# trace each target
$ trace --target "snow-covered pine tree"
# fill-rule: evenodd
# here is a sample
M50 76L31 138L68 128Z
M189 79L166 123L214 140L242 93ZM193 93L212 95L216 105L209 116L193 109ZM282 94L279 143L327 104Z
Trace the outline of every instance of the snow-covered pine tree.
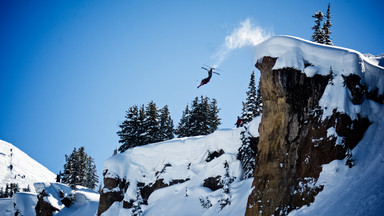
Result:
M234 178L230 176L229 171L229 165L227 161L226 160L224 164L225 172L224 176L221 181L221 182L223 186L223 191L221 194L221 198L219 199L220 205L220 209L223 209L226 205L230 205L231 203L230 185L234 180Z
M182 117L175 131L179 138L184 137L202 135L206 135L211 133L215 131L221 123L218 115L219 111L219 108L217 108L217 102L214 98L211 103L209 98L201 96L201 98L197 97L192 101L190 110L188 104L186 109L183 113Z
M159 118L158 111L159 111L156 105L153 101L150 101L146 107L146 117L144 121L144 131L146 131L145 141L144 142L145 144L152 143L160 141L159 139L160 135Z
M258 138L254 138L248 131L246 127L244 125L243 131L242 129L241 136L242 144L238 151L237 158L241 163L242 164L243 172L244 172L243 176L245 179L248 178L253 177L253 173L255 165L257 147L258 146L253 143L258 142Z
M71 155L65 155L66 161L64 165L64 171L62 179L62 183L68 184L72 189L76 189L76 185L80 185L94 189L98 181L98 175L97 177L96 167L94 163L93 158L89 157L85 151L84 147L81 147L77 150L75 147Z
M136 132L137 134L137 140L135 146L139 146L147 144L146 142L147 140L148 135L146 127L147 125L145 121L147 119L146 114L145 106L143 105L142 104L139 110L138 127ZM132 147L134 147L133 145Z
M208 119L209 133L212 133L217 130L219 125L221 124L221 120L218 115L220 109L217 106L217 100L215 99L213 99L211 103L209 105L209 115Z
M119 143L122 143L118 150L121 152L125 151L129 148L134 147L140 144L139 141L139 135L138 133L140 125L139 111L137 106L135 105L131 107L130 107L126 114L125 118L126 118L120 126L121 130L117 132L120 138Z
M318 12L317 12L311 17L315 18L315 25L311 28L315 31L314 32L312 36L312 41L319 43L324 44L324 34L323 30L320 27L322 21L324 16L322 12L320 11Z
M90 155L87 159L87 163L86 178L85 186L91 189L95 189L96 186L99 181L97 173L96 166L94 160Z
M185 110L184 110L181 118L176 129L174 131L178 138L184 137L188 137L190 134L189 135L190 121L190 113L189 106L187 103Z
M332 16L330 12L330 4L329 2L327 12L325 16L326 20L323 25L322 30L322 31L324 35L323 43L329 45L333 45L333 43L331 39L330 40L330 35L331 33L330 28L332 25L330 19Z
M196 97L192 104L193 104L191 112L191 126L192 136L202 135L206 135L210 133L209 130L209 124L210 118L209 120L210 115L209 110L208 98L206 97L201 96L200 101L198 97Z
M76 164L75 152L77 152L77 150L75 147L73 151L70 156L66 155L65 156L66 163L64 165L64 170L62 179L62 183L65 183L69 185L73 188L75 187L76 183L77 169L74 167L78 166Z
M254 71L253 71L250 78L250 82L248 87L248 91L246 92L247 96L246 100L243 104L243 108L241 117L242 121L242 125L243 125L250 122L255 117L261 114L262 110L262 98L260 88L256 89L255 80L255 76Z
M141 216L143 214L141 206L142 202L143 204L143 199L141 195L141 188L139 187L138 186L136 195L136 199L133 203L132 206L131 215L134 216Z
M173 129L173 121L171 118L168 106L166 104L160 111L160 134L159 141L163 141L172 139L174 138Z
M87 178L87 164L88 156L86 152L85 151L84 147L80 147L78 150L77 157L78 175L78 183L75 184L79 185L86 186Z

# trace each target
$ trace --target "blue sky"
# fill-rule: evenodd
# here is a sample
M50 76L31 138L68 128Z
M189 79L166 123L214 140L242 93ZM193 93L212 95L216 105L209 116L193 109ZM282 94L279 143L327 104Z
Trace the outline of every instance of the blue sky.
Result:
M116 133L119 129L118 125L124 120L125 111L131 106L145 104L152 100L160 107L168 105L176 126L185 107L194 97L202 95L217 99L223 124L219 128L232 128L241 110L241 102L245 100L250 74L254 69L258 78L252 46L231 50L219 66L223 70L220 76L214 76L209 84L197 89L197 85L207 74L200 67L204 64L212 65L218 61L214 56L223 49L224 40L248 19L253 28L260 27L267 33L275 35L291 35L310 40L314 22L311 16L318 10L325 12L329 1L284 0L258 1L146 1L8 1L2 0L0 7L0 139L10 142L56 173L62 170L66 154L70 154L75 147L85 146L86 152L95 158L98 171L101 173L104 162L119 145ZM380 54L384 52L383 41L384 29L383 1L331 0L332 23L331 36L335 45L354 49L363 53Z

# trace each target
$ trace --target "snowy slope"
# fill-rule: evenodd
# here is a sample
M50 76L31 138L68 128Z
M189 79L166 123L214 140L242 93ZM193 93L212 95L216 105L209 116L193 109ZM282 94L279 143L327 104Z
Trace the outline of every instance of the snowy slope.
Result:
M41 181L54 182L56 177L57 176L45 167L30 157L19 149L13 145L4 141L0 140L0 189L1 187L5 188L6 184L13 183L18 183L20 189L25 188L29 186L34 193L34 189L33 184L36 182L43 182Z
M162 178L166 184L176 179L190 179L183 183L174 185L157 190L151 194L148 200L148 205L142 206L145 215L244 215L246 204L251 187L252 179L243 180L241 164L236 158L238 150L241 145L240 135L241 129L229 129L217 131L210 135L197 137L174 139L169 141L142 146L127 150L126 152L113 156L106 161L103 168L108 171L105 177L109 177L113 178L117 177L125 179L131 183L127 191L124 195L124 200L136 199L136 182L141 182L147 184L153 183L157 179ZM224 164L226 160L229 165L229 175L236 178L230 187L231 195L231 204L220 210L220 205L219 200L224 189L219 189L215 191L203 186L204 180L209 177L224 176L225 172ZM130 215L131 209L122 209L122 203L115 202L103 215ZM208 162L207 160L209 153L218 152L222 149L226 153ZM253 135L258 135L257 130L260 118L256 118L251 124ZM203 208L200 199L202 198L210 201L213 206L209 208Z
M38 182L31 186L38 193L26 193L20 192L15 194L14 197L5 199L0 199L0 216L14 216L17 211L20 215L27 216L36 216L35 207L38 201L37 194L39 194L44 190L47 195L44 200L54 207L60 210L59 212L54 212L54 215L59 216L71 216L76 215L87 216L91 216L95 215L97 210L99 198L99 194L92 190L81 186L77 186L77 190L73 191L68 185L57 183ZM68 197L68 195L74 193L77 200L69 207L65 207L61 202L61 198L59 194L59 190L63 192L65 197Z

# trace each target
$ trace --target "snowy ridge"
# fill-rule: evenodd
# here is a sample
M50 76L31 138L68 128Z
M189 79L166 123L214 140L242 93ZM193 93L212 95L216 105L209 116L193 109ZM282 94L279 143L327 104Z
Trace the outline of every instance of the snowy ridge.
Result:
M1 187L5 188L6 184L13 183L18 183L20 190L29 186L34 193L34 189L33 184L36 182L51 182L55 181L56 175L49 170L45 167L30 157L22 151L13 145L7 142L0 140L0 189Z
M350 99L350 94L345 88L343 76L347 76L351 74L355 74L362 78L360 83L365 86L367 91L376 91L380 95L384 93L384 68L373 63L372 60L357 51L341 47L325 45L309 41L299 38L291 36L276 36L256 46L256 58L259 62L263 56L269 56L278 58L273 69L292 68L296 69L305 73L308 77L312 77L317 74L322 75L329 75L332 68L333 76L333 85L328 85L320 102L320 106L324 109L324 113L323 118L331 116L334 109L340 112L348 114L352 119L356 119L358 113L364 117L368 117L372 121L378 117L369 113L381 114L377 112L377 107L366 100L361 106L353 105Z
M175 139L168 141L136 147L111 157L104 163L104 170L107 171L105 177L125 179L131 183L124 195L124 201L136 200L136 183L140 182L146 185L153 183L158 179L164 179L164 183L169 183L173 180L188 180L183 183L177 184L154 191L149 197L147 206L142 206L145 215L240 215L244 214L247 200L251 187L252 179L242 180L243 174L240 161L236 160L238 150L241 145L240 135L241 129L233 129L219 130L210 135ZM210 177L225 176L224 162L228 162L230 176L235 178L230 188L232 198L231 205L220 210L219 201L223 189L219 189L215 191L203 186L204 180ZM103 215L126 215L131 213L131 209L126 209L122 208L122 203L115 202ZM252 130L252 134L258 135L257 129L260 121L260 116L249 125ZM224 154L211 160L207 160L210 154L214 152L218 152L224 150ZM202 198L210 201L213 206L209 208L203 208L200 199ZM104 192L109 192L105 187Z

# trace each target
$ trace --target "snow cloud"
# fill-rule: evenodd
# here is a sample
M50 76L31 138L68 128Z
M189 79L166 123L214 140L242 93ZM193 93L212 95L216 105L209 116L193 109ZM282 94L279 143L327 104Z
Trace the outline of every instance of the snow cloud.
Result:
M245 21L241 22L239 27L235 29L232 33L225 38L225 42L221 48L217 53L213 55L213 58L217 60L213 67L218 67L225 59L229 54L233 50L247 46L255 46L260 43L269 38L274 34L269 32L258 26L252 24L248 17Z

